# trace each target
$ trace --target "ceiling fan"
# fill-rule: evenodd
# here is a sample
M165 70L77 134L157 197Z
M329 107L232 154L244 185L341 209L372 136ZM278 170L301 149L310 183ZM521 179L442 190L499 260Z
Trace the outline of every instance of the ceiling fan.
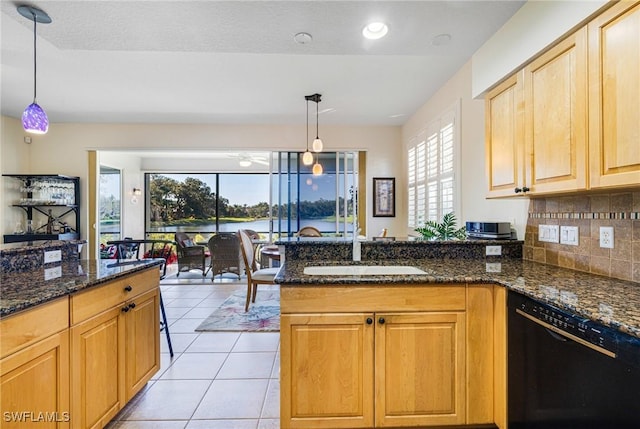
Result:
M268 166L270 165L269 160L268 153L259 153L241 152L239 153L229 153L228 157L236 159L241 167L248 167L255 163L258 164Z

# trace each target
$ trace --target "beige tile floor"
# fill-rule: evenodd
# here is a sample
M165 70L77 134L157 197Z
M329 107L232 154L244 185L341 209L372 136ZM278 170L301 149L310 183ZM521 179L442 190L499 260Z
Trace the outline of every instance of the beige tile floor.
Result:
M162 282L161 289L170 327L174 356L170 357L164 333L161 333L161 369L146 386L108 425L107 429L262 429L279 428L279 333L219 332L194 332L195 328L229 296L237 289L245 289L247 284L216 279L214 283L197 278L181 275L179 281L170 283Z

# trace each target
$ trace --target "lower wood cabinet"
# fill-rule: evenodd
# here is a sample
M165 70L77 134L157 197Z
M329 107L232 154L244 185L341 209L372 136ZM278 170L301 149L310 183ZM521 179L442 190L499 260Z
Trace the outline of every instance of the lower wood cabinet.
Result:
M65 330L20 351L0 361L0 367L1 371L0 380L1 385L0 390L2 417L2 422L0 426L7 429L21 429L29 427L46 428L68 428L71 417L69 410L69 378L68 374L69 350L68 330Z
M281 286L281 428L326 428L419 427L493 423L493 286L479 285L469 289L463 284L440 286L427 285L411 287L396 286L299 287ZM470 340L469 333L477 337Z
M140 287L147 292L130 297L125 301L71 327L71 396L73 417L72 428L103 428L160 368L159 345L159 288ZM126 283L119 282L102 286L100 288L112 288L114 293L120 293L122 289L132 285L153 281L154 277L147 274L132 278ZM96 289L87 292L104 295L104 290ZM72 297L72 315L74 308L74 297ZM155 269L148 273L155 273Z
M68 319L68 301L66 297L0 320L1 349L0 360L0 409L3 413L0 417L0 427L8 429L21 429L29 427L67 429L71 418L69 403L69 346Z

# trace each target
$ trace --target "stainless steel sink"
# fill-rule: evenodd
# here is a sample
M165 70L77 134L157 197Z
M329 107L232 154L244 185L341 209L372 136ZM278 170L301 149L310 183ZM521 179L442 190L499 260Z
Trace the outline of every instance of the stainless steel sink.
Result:
M428 273L413 266L384 266L362 265L336 265L334 266L309 266L304 268L304 274L308 275L341 276L349 275L356 276L379 275L425 275Z

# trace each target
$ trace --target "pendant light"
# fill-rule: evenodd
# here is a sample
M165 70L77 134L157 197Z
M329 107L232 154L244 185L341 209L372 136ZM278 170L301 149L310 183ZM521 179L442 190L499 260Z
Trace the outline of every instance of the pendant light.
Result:
M323 148L323 143L321 139L319 138L319 134L318 130L319 126L318 113L319 107L318 107L320 100L321 95L319 94L315 94L317 97L316 104L316 137L313 142L312 147L314 152L321 152Z
M34 96L33 103L28 106L23 113L22 118L23 127L25 131L36 134L43 134L47 133L49 124L48 118L44 110L36 103L37 87L37 61L36 40L37 42L36 27L37 23L47 24L52 22L52 19L42 10L29 6L19 6L17 10L23 16L28 19L33 21L34 45Z
M307 111L306 116L306 134L305 138L306 144L306 150L303 155L302 160L303 164L307 166L311 165L313 162L313 156L311 152L309 151L308 140L309 140L308 135L309 122L308 117L309 96L305 96L306 102L306 107Z

